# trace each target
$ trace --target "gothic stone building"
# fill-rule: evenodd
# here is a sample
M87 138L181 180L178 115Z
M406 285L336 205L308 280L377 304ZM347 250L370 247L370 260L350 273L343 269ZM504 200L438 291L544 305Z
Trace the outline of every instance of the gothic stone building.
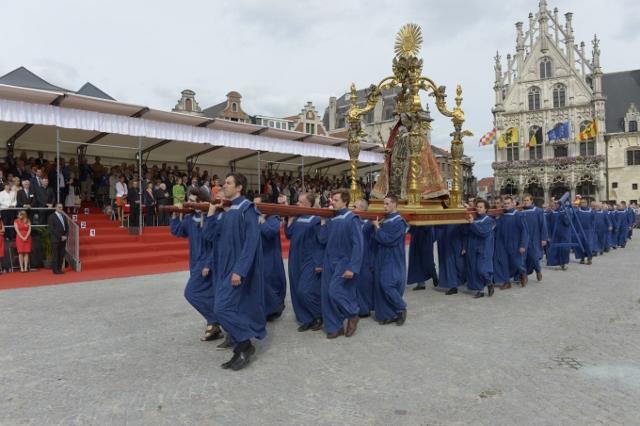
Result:
M504 73L499 53L495 58L495 105L494 110L495 126L500 134L511 128L519 129L519 142L502 149L495 145L495 189L503 194L531 193L540 203L568 192L602 200L606 197L605 132L605 95L602 88L603 75L600 65L599 40L594 37L591 61L586 56L584 41L579 46L575 44L571 13L566 13L562 23L557 10L548 11L546 0L541 0L536 15L529 14L528 29L524 31L522 22L516 23L516 54L508 54ZM550 142L546 134L557 125L567 121L570 127L569 137ZM596 137L584 142L577 142L578 134L595 118L598 130ZM542 128L543 142L529 148L529 139Z

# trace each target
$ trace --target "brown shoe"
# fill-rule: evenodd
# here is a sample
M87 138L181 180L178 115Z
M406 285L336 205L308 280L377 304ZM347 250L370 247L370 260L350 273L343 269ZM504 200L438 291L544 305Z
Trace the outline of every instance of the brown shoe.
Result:
M327 333L327 339L334 339L340 336L344 335L344 329L342 328L337 331L333 333Z
M528 282L528 276L523 274L520 278L521 287L525 287Z
M357 329L357 325L360 319L357 315L348 320L345 335L346 337L350 337L355 333Z
M536 272L536 278L538 282L542 280L542 273L540 272Z
M510 282L505 282L504 284L500 286L500 288L501 290L510 289L512 286Z

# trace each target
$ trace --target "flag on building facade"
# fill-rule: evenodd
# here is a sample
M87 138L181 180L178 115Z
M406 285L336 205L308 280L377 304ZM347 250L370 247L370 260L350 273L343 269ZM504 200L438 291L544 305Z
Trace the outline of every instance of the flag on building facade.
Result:
M498 137L498 148L503 149L510 145L519 145L519 132L518 128L513 127L508 129Z
M559 123L551 130L547 132L549 142L560 139L568 139L570 132L570 126L568 121L563 123Z
M542 145L543 141L542 128L538 127L535 133L532 134L529 141L529 148L534 147L538 145Z
M592 139L596 137L598 132L597 127L597 123L595 119L587 125L584 130L580 132L578 137L579 141L586 141L590 139Z
M493 129L482 137L481 138L479 142L479 146L482 146L491 145L495 143L497 138L497 130L498 129L494 128Z

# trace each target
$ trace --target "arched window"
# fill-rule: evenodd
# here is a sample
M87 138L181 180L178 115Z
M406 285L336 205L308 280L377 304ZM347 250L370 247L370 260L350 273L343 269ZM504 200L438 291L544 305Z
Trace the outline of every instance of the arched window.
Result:
M529 110L539 110L540 108L540 99L541 93L540 88L536 87L531 87L528 92L528 102Z
M596 139L592 138L585 141L579 141L580 149L580 156L591 156L595 155L595 140ZM584 121L580 123L580 132L582 132L592 123L589 121Z
M543 159L543 139L542 132L540 126L535 125L529 128L529 134L528 144L529 148L529 159ZM533 144L535 135L535 145Z
M638 130L638 123L636 120L632 120L628 122L628 131L631 132L637 132Z
M551 59L547 57L545 57L541 59L539 69L540 67L540 79L547 79L552 77L552 66Z
M556 84L553 89L553 107L558 108L565 107L566 103L566 86L562 84Z
M233 112L237 112L238 111L238 107L236 102L232 103L231 108Z

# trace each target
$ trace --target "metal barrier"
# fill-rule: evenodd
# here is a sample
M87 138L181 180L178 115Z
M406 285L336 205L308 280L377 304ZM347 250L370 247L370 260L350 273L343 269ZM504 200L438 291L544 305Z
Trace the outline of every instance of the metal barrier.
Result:
M67 239L65 250L65 257L68 261L73 269L77 272L81 272L80 251L80 233L78 224L73 221L66 212L63 212L69 226L69 233ZM40 207L32 207L28 208L20 207L13 207L0 209L0 212L9 211L14 211L18 212L23 210L27 212L36 211L47 211L54 212L56 208ZM45 224L32 224L32 228L46 228L49 226ZM5 224L5 228L14 228L14 226Z

